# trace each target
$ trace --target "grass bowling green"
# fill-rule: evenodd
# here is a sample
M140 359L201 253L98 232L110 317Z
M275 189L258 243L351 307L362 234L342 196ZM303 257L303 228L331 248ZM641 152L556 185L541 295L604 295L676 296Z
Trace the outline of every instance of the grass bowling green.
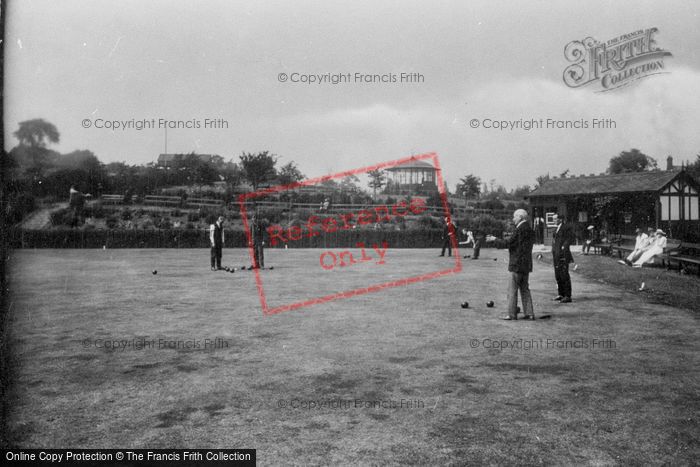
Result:
M700 338L696 301L669 301L666 282L690 295L698 291L698 279L655 268L633 271L603 257L580 257L578 272L572 272L574 303L551 302L557 288L547 254L535 264L530 280L536 316L549 315L549 320L503 321L508 276L505 250L487 250L497 261L465 261L460 273L263 317L254 271L232 274L210 270L209 250L95 250L19 250L11 252L9 276L11 292L5 344L11 370L5 422L6 445L19 447L144 448L255 448L261 464L601 464L693 464L700 455L698 441ZM281 303L291 297L307 298L451 266L448 258L438 258L435 250L387 250L386 265L357 264L343 272L317 268L320 250L270 249L265 252L266 269L259 271L269 300ZM224 249L223 265L250 264L247 250ZM613 281L628 274L630 286Z

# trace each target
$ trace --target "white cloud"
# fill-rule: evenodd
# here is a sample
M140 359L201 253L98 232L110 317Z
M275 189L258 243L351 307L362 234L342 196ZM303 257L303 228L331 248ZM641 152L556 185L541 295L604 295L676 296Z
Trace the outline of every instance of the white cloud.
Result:
M628 88L606 93L596 93L593 88L572 89L559 82L531 79L496 81L470 89L452 102L418 104L405 108L385 103L349 108L336 108L322 113L306 113L277 119L276 129L284 147L296 148L289 155L303 166L319 167L319 174L348 169L434 150L438 154L451 188L464 174L473 173L485 181L493 179L510 187L534 183L535 177L548 172L557 175L568 168L573 175L605 172L610 158L627 149L637 148L657 159L663 168L667 154L673 155L676 163L693 158L700 150L700 133L696 128L700 118L700 72L681 68L664 75L649 77ZM502 130L469 127L469 121L474 118L512 121L529 120L586 121L589 125L588 129L560 129L554 128ZM612 119L617 127L595 129L590 126L593 119ZM326 154L326 163L318 163Z

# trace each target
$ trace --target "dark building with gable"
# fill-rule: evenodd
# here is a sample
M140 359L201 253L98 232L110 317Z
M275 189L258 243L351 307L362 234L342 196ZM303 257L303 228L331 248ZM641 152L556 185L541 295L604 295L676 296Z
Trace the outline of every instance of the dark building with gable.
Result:
M612 234L632 235L637 227L644 228L651 227L664 229L670 237L692 242L700 242L700 204L699 200L700 184L683 169L674 167L669 157L668 170L659 170L608 175L552 178L530 193L528 197L534 217L542 217L550 231L553 226L552 214L565 214L576 227L577 235L581 238L588 224Z

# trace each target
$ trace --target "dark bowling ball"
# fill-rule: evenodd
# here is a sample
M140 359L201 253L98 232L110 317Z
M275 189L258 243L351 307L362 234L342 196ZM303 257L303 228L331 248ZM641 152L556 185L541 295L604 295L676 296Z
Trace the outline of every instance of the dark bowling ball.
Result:
M269 270L273 270L274 268L275 267L271 266L270 265Z
M494 302L493 301L489 301L485 304L488 305L486 306L490 308L494 306Z
M460 307L465 309L469 307L469 306L468 302L462 302Z
M157 270L153 270L152 273L154 275L158 274L157 273Z

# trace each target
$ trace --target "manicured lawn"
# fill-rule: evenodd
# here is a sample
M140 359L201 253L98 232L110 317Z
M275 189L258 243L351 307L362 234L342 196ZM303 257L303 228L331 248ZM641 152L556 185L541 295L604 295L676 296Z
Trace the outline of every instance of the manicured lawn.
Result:
M389 463L438 464L692 464L700 458L698 414L700 410L700 341L697 306L668 306L631 287L613 286L610 279L630 272L608 258L582 257L573 276L574 304L550 302L557 289L545 254L530 278L537 315L551 315L551 319L511 322L498 319L505 311L506 251L484 250L480 261L463 260L463 272L427 281L263 317L253 272L210 272L208 250L20 250L10 258L11 303L8 330L12 369L5 445L25 447L149 448L256 448L261 465ZM368 262L326 272L319 267L320 250L267 250L265 261L276 269L261 271L267 298L277 304L451 267L453 263L433 250L388 250L384 266ZM681 280L686 296L698 291L699 278L656 269L651 274ZM238 267L250 263L245 250L224 250L224 264ZM132 342L128 347L104 348L112 341ZM647 287L658 288L653 279L647 279Z

